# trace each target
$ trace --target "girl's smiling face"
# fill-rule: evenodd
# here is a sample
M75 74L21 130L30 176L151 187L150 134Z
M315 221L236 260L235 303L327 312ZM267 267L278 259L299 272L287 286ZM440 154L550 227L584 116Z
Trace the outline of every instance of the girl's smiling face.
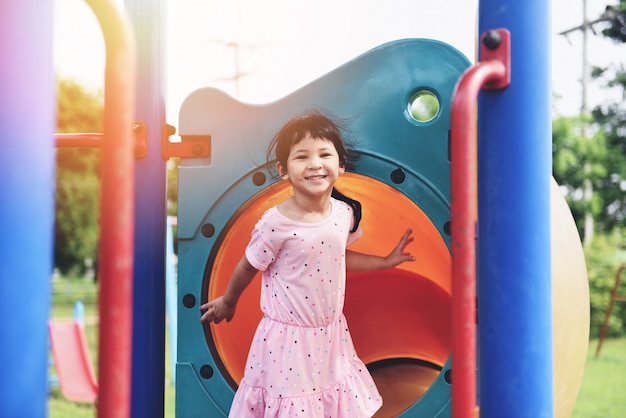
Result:
M277 168L283 179L290 181L295 193L299 193L311 195L319 195L330 194L335 183L340 175L345 171L345 167L340 161L338 153L333 143L325 138L314 138L308 133L303 139L292 145L287 160L287 166L283 167L279 162Z

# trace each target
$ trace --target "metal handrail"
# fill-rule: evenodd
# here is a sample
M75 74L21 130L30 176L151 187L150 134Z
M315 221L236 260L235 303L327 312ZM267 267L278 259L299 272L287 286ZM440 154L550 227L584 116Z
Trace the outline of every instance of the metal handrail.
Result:
M510 84L510 36L507 30L499 29L485 32L481 38L481 55L482 61L466 70L458 82L452 99L451 118L451 233L452 271L452 413L454 418L476 417L476 235L477 205L477 98L481 89L502 89Z

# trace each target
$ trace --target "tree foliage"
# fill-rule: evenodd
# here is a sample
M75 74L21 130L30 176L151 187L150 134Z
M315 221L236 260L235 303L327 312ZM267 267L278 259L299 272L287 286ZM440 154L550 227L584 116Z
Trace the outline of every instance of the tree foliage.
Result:
M606 230L611 230L622 225L626 217L626 106L624 102L626 98L626 71L623 61L614 63L606 67L593 67L592 76L596 82L603 84L606 88L619 90L622 100L614 103L606 103L596 107L592 112L595 123L603 133L606 141L607 154L604 161L609 174L597 184L599 194L603 196L605 209L596 221ZM603 30L602 34L617 43L626 43L626 0L622 0L615 6L608 6L606 15L610 18L608 27Z
M590 116L563 117L553 120L553 175L564 191L582 237L585 212L593 215L596 232L590 245L584 248L589 278L591 321L591 336L596 338L604 320L616 273L621 264L626 262L624 239L626 210L626 99L613 103L604 103L594 108ZM618 4L607 7L602 35L617 43L626 43L626 0L620 0ZM614 63L604 68L596 67L592 68L592 77L595 83L609 89L618 89L622 98L626 98L626 71L617 56ZM626 334L626 304L616 303L609 322L608 336L617 336ZM591 181L594 196L589 200L583 199L584 180ZM622 279L621 294L626 294L626 275Z
M603 196L596 192L590 201L585 200L583 194L584 180L590 180L594 186L603 181L607 175L607 168L604 162L606 155L605 141L603 132L598 131L590 138L583 134L583 128L588 122L584 116L578 117L562 117L554 120L552 130L553 156L553 175L558 184L562 187L570 208L574 216L580 235L583 235L584 213L591 213L596 219L603 210L604 204Z
M626 215L626 108L623 100L615 103L603 103L595 108L590 119L584 115L571 118L558 118L553 121L553 174L557 181L565 190L568 202L581 232L584 214L591 213L597 230L607 232L623 226ZM626 42L626 0L622 0L616 5L607 7L602 34L619 43ZM626 95L626 71L621 63L616 62L606 68L594 67L591 73L595 83L610 89L619 89L622 97ZM594 193L590 201L582 199L583 183L586 179L592 183Z
M620 0L618 4L614 5L608 5L606 8L605 15L610 25L602 31L602 34L618 43L626 43L626 0Z
M85 263L88 260L96 261L99 231L98 224L99 192L99 150L92 148L57 148L56 157L57 167L55 202L55 246L54 255L55 267L65 274L74 273L83 273L87 267ZM58 80L57 133L69 133L102 132L102 96L91 94L78 84L70 80Z

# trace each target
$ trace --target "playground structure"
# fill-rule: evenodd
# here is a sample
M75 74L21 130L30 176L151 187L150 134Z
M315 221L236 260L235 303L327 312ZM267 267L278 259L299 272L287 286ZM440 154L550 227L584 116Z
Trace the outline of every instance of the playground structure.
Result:
M619 292L620 284L623 272L626 268L626 263L622 263L617 270L614 279L614 284L610 294L609 302L602 325L600 331L597 345L595 353L595 356L598 357L600 353L602 346L608 327L609 322L611 315L615 302L626 302L626 294Z
M69 400L76 402L95 402L98 394L98 386L92 364L84 328L84 311L80 311L83 303L75 302L74 317L71 322L50 320L48 325L54 364L62 394Z
M569 416L580 384L588 331L586 275L577 236L573 240L571 215L550 179L549 4L538 0L519 2L491 0L479 3L479 34L505 27L510 35L511 85L481 95L478 101L478 156L470 149L469 171L478 171L476 194L470 189L470 209L479 208L477 250L470 259L478 265L478 337L460 348L479 355L477 367L471 360L464 367L479 378L454 380L455 362L465 360L451 344L454 300L459 296L452 277L459 249L455 247L450 181L449 136L456 137L451 108L459 78L475 69L455 49L434 41L408 40L381 47L270 106L249 107L212 90L201 89L191 94L181 109L180 129L183 142L179 146L166 141L171 132L164 125L159 59L145 52L159 50L149 43L159 35L161 2L127 2L138 49L128 40L129 30L105 2L89 1L102 24L107 48L103 150L103 202L100 305L99 416L162 416L164 347L164 273L165 207L164 172L162 155L183 157L180 176L177 402L177 415L188 417L214 412L224 415L239 377L244 337L223 326L202 329L197 305L225 285L222 276L232 262L229 257L265 206L285 196L286 188L269 180L259 168L266 142L282 122L305 108L323 107L351 120L361 158L356 172L347 174L339 187L362 201L367 211L364 221L367 236L358 244L369 250L388 247L384 241L396 227L407 224L420 232L415 253L429 255L428 261L406 270L387 272L385 278L365 274L350 278L355 289L345 304L357 347L385 391L405 381L407 397L389 403L405 416L474 416L477 402L482 416ZM49 47L42 41L51 24L51 7L38 5L36 32L21 26L35 3L26 1L7 8L13 23L4 28L32 41L34 54L0 56L13 64L0 79L5 94L0 100L4 133L0 145L1 155L9 155L2 194L15 197L0 209L9 236L18 239L18 245L2 245L3 317L21 320L2 324L3 340L26 343L3 348L5 357L13 359L5 376L25 376L18 383L3 377L0 393L0 410L45 417L48 285L51 245L52 196L40 191L52 190L54 97ZM429 121L411 120L406 105L422 89L433 93L440 103L440 111ZM388 298L389 314L378 323L368 319L367 301L373 292ZM147 126L144 157L134 162L133 124L138 119ZM459 325L475 332L474 318ZM475 312L474 300L463 306L464 312ZM246 318L244 328L255 320L252 308ZM134 56L140 76L134 85ZM372 59L389 51L388 60ZM28 176L20 176L25 167L33 167ZM5 280L5 275L33 280ZM474 280L464 290L473 295ZM457 399L471 400L470 408ZM468 388L457 396L457 387ZM472 124L465 134L474 135Z

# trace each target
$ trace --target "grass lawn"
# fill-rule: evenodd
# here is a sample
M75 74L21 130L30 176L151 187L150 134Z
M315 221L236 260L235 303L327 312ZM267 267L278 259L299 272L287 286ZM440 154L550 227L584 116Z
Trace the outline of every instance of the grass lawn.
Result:
M620 418L626 416L626 338L604 340L599 357L595 358L595 352L597 345L597 340L590 341L583 381L575 407L572 414L572 418Z
M595 359L596 340L590 341L582 386L571 418L619 418L626 417L626 338L605 340L599 357ZM70 291L66 284L55 285L52 316L57 319L71 320L74 300L86 300L90 302L85 304L85 329L94 368L97 374L97 301L95 296L95 285L87 283L81 283L76 294ZM53 387L50 392L48 408L50 418L92 418L96 416L94 404L82 404L66 401L58 387ZM166 374L164 383L165 393L164 418L175 418L175 390L171 383L171 364L168 344L166 344L165 369ZM54 367L49 370L54 374Z

